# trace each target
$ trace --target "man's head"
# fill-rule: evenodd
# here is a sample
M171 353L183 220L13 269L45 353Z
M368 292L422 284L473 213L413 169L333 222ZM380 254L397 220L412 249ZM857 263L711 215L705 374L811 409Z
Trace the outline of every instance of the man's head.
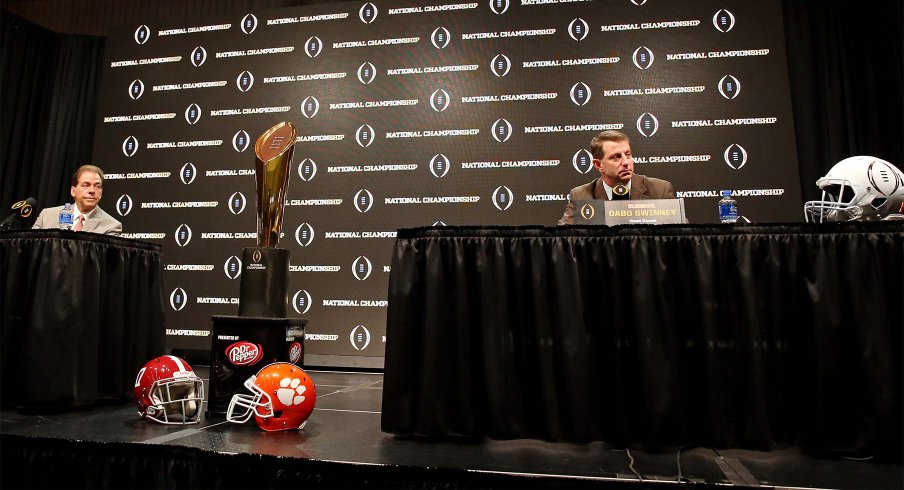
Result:
M92 165L83 165L73 173L71 180L71 194L80 212L87 213L93 210L101 200L103 187L103 172L99 167Z
M603 180L610 186L614 186L618 184L625 184L632 178L634 170L634 163L631 151L629 137L623 132L612 130L608 130L600 133L592 139L590 147L594 165L600 173Z

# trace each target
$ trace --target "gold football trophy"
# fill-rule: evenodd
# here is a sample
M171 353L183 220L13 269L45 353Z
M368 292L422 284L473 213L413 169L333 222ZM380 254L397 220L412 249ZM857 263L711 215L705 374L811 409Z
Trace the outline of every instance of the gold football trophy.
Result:
M281 318L286 316L286 298L289 258L288 250L275 248L280 238L290 171L297 132L292 122L281 122L264 132L257 140L255 146L255 165L257 204L257 247L244 247L243 255L238 316Z
M297 133L295 126L290 122L282 122L272 127L259 137L255 145L255 166L257 190L257 225L258 235L257 239L259 247L275 247L280 237L289 175Z

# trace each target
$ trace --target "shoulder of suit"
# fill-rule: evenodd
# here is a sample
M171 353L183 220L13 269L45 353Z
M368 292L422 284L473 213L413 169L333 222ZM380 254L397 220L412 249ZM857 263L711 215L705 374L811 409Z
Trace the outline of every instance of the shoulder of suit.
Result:
M61 206L47 207L44 208L40 211L39 216L44 215L51 215L58 214L59 210L63 208L62 204Z
M644 181L648 185L663 185L671 183L663 179L653 177L649 177L641 174L635 174L634 177Z
M590 195L592 199L595 184L597 179L594 180L571 189L570 194L573 196L586 195Z
M119 223L119 221L114 217L105 211L99 206L98 205L95 212L98 216L98 218L101 218Z

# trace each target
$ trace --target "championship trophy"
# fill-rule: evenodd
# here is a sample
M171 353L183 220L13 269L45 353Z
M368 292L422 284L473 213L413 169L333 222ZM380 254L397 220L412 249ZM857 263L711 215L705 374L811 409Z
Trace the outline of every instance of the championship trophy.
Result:
M286 314L286 303L289 256L288 250L275 248L280 238L290 170L296 138L296 127L290 122L282 122L270 128L257 139L255 146L255 166L257 201L257 247L244 247L243 252L239 312L240 317L269 317L284 318Z
M289 362L300 366L304 365L304 340L306 319L287 318L287 289L289 262L289 250L275 248L280 238L290 169L296 138L296 128L291 122L282 122L270 128L259 137L255 145L255 163L257 202L257 246L243 248L238 316L213 316L213 330L211 345L211 365L207 410L208 416L226 416L231 398L243 389L243 383L263 367L273 362Z

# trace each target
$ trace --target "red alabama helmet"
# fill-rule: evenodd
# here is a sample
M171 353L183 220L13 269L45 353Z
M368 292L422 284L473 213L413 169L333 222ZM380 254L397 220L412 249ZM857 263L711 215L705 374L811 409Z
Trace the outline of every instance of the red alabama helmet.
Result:
M138 373L134 388L134 393L139 413L143 418L164 424L194 424L199 422L204 398L203 380L194 373L192 368L185 360L175 356L165 355L153 359L145 364Z
M314 409L316 398L316 389L313 381L304 370L294 364L283 362L277 362L264 367L254 376L248 378L243 385L253 394L237 394L233 396L227 410L227 421L243 424L253 416L259 427L266 431L302 429Z

